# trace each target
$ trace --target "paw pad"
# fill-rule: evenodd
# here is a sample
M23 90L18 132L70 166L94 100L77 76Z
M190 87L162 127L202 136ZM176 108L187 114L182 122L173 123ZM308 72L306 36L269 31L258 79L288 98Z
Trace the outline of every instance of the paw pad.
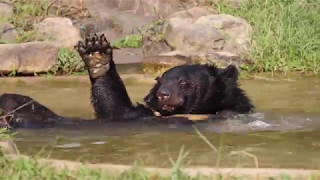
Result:
M96 78L106 73L110 68L110 63L112 60L112 48L109 42L105 37L103 33L99 38L96 34L92 37L88 37L86 38L84 43L80 41L78 43L76 47L80 55L88 68L90 76L94 78Z

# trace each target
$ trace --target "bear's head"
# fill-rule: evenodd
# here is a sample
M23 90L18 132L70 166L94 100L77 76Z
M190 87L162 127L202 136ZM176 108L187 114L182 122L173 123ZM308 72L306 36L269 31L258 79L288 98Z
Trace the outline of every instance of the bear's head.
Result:
M183 65L181 66L177 66L168 70L160 77L155 78L157 82L144 99L147 105L154 110L159 112L163 115L182 114L195 114L206 113L211 110L206 110L206 108L214 108L219 109L223 104L225 100L229 99L232 94L232 89L238 87L237 83L238 77L238 71L235 66L231 65L224 69L220 69L213 65Z

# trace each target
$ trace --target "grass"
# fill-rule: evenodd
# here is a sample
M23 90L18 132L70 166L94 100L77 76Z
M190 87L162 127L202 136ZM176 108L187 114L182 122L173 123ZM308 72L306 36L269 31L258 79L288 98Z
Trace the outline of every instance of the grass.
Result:
M7 180L17 179L21 180L26 179L62 179L88 179L92 180L97 179L132 180L163 179L163 180L168 179L175 179L177 178L166 177L162 177L158 175L151 175L147 173L142 170L134 170L136 169L119 174L113 175L104 173L100 170L94 170L83 167L75 171L64 170L60 171L54 169L49 166L44 166L40 165L33 159L25 159L11 160L4 158L0 158L0 172L2 176L0 179L9 179ZM186 177L179 177L179 179L193 179Z
M0 23L8 23L13 24L17 31L18 32L18 36L15 43L28 42L39 40L44 40L43 37L37 37L34 31L34 24L38 23L44 19L48 17L54 16L65 17L69 17L77 19L79 15L90 16L86 8L81 7L81 8L66 5L58 6L54 3L57 1L47 0L3 0L6 2L10 2L13 6L13 16L6 19L0 19ZM0 43L6 43L4 42L0 40Z
M250 51L246 56L252 62L249 64L242 67L245 71L252 72L312 72L316 74L320 71L320 4L318 0L248 0L241 4L239 8L232 8L232 7L222 3L216 3L212 5L221 13L226 13L241 17L247 20L252 25L254 29L252 41L252 47Z
M141 28L139 28L137 29L140 34L146 38L147 38L151 41L159 42L160 41L164 41L165 39L165 37L163 33L163 27L165 23L165 20L164 20L160 18L160 19L153 20L151 24L148 24Z
M43 20L44 18L52 16L66 16L61 12L63 11L66 13L75 13L74 11L75 7L61 7L54 11L50 8L56 8L52 1L46 0L5 0L8 2L13 4L14 9L12 17L1 17L0 24L13 24L17 31L18 35L15 41L16 43L29 42L39 40L45 40L41 37L37 37L34 31L34 24L35 24ZM60 48L58 54L58 61L56 65L50 69L47 73L49 75L55 75L68 74L68 75L80 72L84 72L85 68L83 62L76 51L72 49L66 48ZM12 72L7 76L16 76L17 72L15 67L13 67ZM7 42L1 39L1 33L0 35L0 44L4 44ZM75 9L79 11L83 9Z
M137 34L131 34L133 35L129 35L117 41L112 43L112 46L115 48L138 48L142 47L142 36Z
M77 51L73 49L67 48L60 48L58 52L58 61L56 65L48 72L51 74L56 75L67 74L71 74L77 72L83 72L85 69L85 65Z
M194 176L193 177L186 175L179 171L177 175L175 171L165 176L155 173L151 173L147 172L142 168L133 168L130 170L120 173L115 174L107 173L104 171L91 169L85 166L81 167L75 171L71 171L67 169L62 170L58 170L53 168L49 165L42 165L38 163L35 159L29 158L28 159L24 158L13 160L7 159L9 158L0 157L0 166L1 180L13 180L17 179L21 180L28 179L47 179L45 180L53 179L58 180L67 179L71 180L76 179L105 180L247 180L262 179L287 180L296 179L288 175L284 174L279 177L259 178L254 177L228 176L222 176L218 175L209 177L200 175ZM308 178L305 178L307 180L316 180L318 176L313 175ZM299 179L303 180L303 178Z
M16 40L17 43L24 42L28 42L36 40L35 34L33 28L34 24L39 22L44 18L49 16L48 11L50 4L48 0L10 0L14 7L14 11L13 16L9 19L11 23L15 26L17 31L18 31L18 37Z
M231 6L223 3L223 1L211 4L214 8L218 9L219 13L225 13L244 18L253 26L254 30L252 36L251 48L249 52L243 56L249 60L249 63L241 66L245 73L264 72L292 72L307 73L311 72L315 74L319 73L320 69L320 3L316 0L248 0L243 3L237 8ZM37 40L33 29L33 24L39 22L43 19L50 16L64 16L61 10L53 11L48 10L53 7L52 1L44 0L6 0L14 4L14 12L13 17L0 19L0 22L7 23L12 23L16 28L19 35L15 42L27 42ZM116 42L112 43L115 48L138 48L142 47L142 36L150 36L152 40L159 41L165 39L161 30L165 20L158 19L151 24L137 30L141 33L129 35ZM51 74L70 74L76 68L83 69L82 63L76 59L74 53L70 50L62 49L59 53L59 63L61 67L54 67ZM0 44L6 43L0 36ZM66 59L72 60L66 63Z
M8 133L7 129L3 128L0 128L0 140L7 140L11 138L13 137L9 134ZM2 115L1 112L0 115Z
M20 180L27 179L82 179L103 179L102 177L102 173L94 171L89 171L84 169L80 169L79 171L74 174L67 170L59 171L53 169L52 167L48 166L43 166L39 165L35 159L23 159L11 160L7 158L1 156L0 161L0 172L2 176L0 179L22 179Z
M148 24L141 28L137 28L138 34L132 34L120 39L120 40L117 41L112 43L112 46L116 48L141 48L143 44L143 36L147 36L150 37L151 40L156 41L160 41L164 39L164 35L158 31L161 31L162 33L162 26L164 25L165 21L161 19L156 19L158 20L154 20L151 24Z

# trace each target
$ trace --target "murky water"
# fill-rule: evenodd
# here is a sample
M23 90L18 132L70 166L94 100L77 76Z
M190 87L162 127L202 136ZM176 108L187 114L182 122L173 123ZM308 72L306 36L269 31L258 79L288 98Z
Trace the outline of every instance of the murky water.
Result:
M195 165L223 166L234 167L255 167L256 165L253 157L257 158L258 166L263 167L286 168L307 168L320 169L320 78L304 78L261 80L242 80L241 84L256 106L257 113L249 116L239 117L228 123L222 123L211 124L206 127L199 128L215 147L222 147L221 154L218 161L217 155L196 133L193 128L176 128L114 125L114 126L96 130L88 129L58 130L60 129L40 130L19 130L16 140L18 146L22 153L40 156L97 163L134 164L164 167L171 166L170 159L176 159L182 147L189 154L185 162ZM28 95L47 106L59 114L66 116L73 116L89 118L93 118L93 112L90 103L90 85L86 76L69 78L48 78L0 79L0 94L5 92L18 93ZM133 101L141 101L151 87L153 82L151 78L140 75L130 76L124 75L126 84ZM254 124L260 127L259 131L246 132L248 124L237 124L237 122L244 122L249 119ZM216 133L226 130L234 132ZM262 128L265 124L272 127Z

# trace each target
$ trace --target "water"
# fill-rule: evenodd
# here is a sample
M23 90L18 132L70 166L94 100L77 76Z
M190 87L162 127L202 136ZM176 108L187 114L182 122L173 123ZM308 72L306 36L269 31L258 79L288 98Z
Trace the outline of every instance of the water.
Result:
M219 122L208 125L201 125L199 130L217 147L223 147L219 162L220 167L254 167L293 168L305 168L320 169L320 78L304 78L261 80L241 80L241 86L251 98L256 106L256 113L249 116L238 116L233 121ZM60 129L38 130L19 130L16 140L17 145L23 154L95 163L134 164L163 167L171 166L170 159L176 159L182 147L189 153L186 162L193 166L215 166L217 162L217 154L197 135L192 127L179 128L171 127L124 126L115 124L110 126L97 129L78 129L66 130ZM69 78L48 78L0 79L0 94L4 92L18 93L28 95L62 115L89 118L93 118L93 111L90 105L90 85L87 76L77 77ZM124 75L127 88L133 101L141 101L153 84L152 78L139 75ZM253 157L257 158L259 164L255 164Z

